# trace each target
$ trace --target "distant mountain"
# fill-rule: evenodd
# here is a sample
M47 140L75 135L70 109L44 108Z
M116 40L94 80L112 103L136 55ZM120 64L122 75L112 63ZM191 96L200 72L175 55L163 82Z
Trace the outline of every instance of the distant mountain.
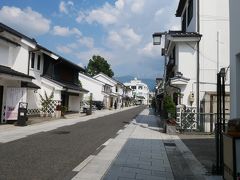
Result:
M155 79L149 79L145 78L147 79L143 78L137 78L140 80L144 83L147 84L150 90L150 91L154 91L155 87ZM129 82L135 78L135 77L128 75L127 76L115 77L114 78L119 81L123 83L128 82Z

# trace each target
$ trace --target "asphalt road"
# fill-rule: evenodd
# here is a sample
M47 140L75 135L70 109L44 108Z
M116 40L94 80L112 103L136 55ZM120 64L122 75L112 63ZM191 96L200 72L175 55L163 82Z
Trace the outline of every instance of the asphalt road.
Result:
M118 130L122 128L126 123L130 121L145 108L142 106L125 111L79 123L71 126L66 126L52 131L35 134L25 138L7 143L0 144L0 180L42 180L53 180L70 179L75 175L72 171L76 166L89 156L96 153L96 149L110 138L115 136Z

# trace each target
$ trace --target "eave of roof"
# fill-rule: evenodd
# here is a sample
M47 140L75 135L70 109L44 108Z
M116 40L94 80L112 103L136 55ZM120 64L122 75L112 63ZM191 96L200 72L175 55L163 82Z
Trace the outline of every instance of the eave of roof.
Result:
M39 49L41 49L51 54L53 54L59 57L58 60L59 60L68 64L72 66L73 66L80 71L85 72L85 69L74 63L64 58L48 49L38 44L37 47Z
M168 34L172 37L202 37L202 35L196 32L190 32L176 31L172 31L170 30Z
M180 0L178 6L177 10L176 11L176 15L175 13L176 17L181 17L183 10L185 6L187 0Z
M19 77L27 78L32 79L36 79L33 77L28 75L21 72L19 72L15 70L11 69L11 68L6 66L0 65L0 74L4 74L11 75Z
M78 85L70 83L65 82L61 82L50 78L45 76L42 78L44 78L62 87L66 89L77 90L75 91L85 92L89 92L89 91L85 89Z
M2 23L0 23L0 31L7 31L7 32L12 34L20 38L22 38L26 40L36 44L37 43L35 39L33 38L31 38L17 31Z

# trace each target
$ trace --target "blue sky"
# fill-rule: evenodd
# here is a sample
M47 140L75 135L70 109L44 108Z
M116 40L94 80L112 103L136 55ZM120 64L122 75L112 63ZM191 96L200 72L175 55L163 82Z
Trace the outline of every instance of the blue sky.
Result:
M94 54L103 56L111 65L116 77L120 76L129 75L140 78L154 78L162 76L163 72L163 58L161 57L160 46L152 46L152 32L165 31L171 29L179 29L179 19L174 16L179 0L83 0L0 0L0 21L5 24L29 36L34 38L43 46L53 51L71 61L82 66L86 66L89 60Z

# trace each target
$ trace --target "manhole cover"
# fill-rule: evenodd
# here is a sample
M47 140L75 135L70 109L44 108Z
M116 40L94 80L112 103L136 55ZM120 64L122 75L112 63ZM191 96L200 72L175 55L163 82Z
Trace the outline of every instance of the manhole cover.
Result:
M176 144L174 143L164 143L165 146L176 146Z
M54 134L69 134L71 132L69 131L55 131Z

